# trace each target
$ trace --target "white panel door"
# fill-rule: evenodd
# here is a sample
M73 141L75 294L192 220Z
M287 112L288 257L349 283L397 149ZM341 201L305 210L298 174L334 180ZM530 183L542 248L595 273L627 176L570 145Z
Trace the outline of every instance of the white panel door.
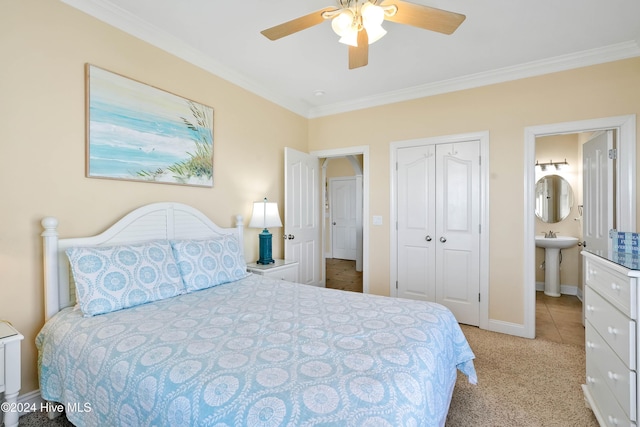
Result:
M436 152L436 252L436 302L446 306L453 312L459 322L472 325L479 325L479 286L480 282L479 233L480 215L479 144L477 140L459 143L438 145Z
M413 147L399 148L396 153L397 165L397 297L437 302L449 308L461 323L479 326L480 254L480 143L476 139L452 144L428 144Z
M613 148L613 131L609 130L597 134L583 145L583 235L585 247L594 250L607 250L610 242L609 235L609 230L614 228L614 220L615 216L614 209L615 204L613 200L614 194L614 160L609 158L609 153Z
M299 282L316 286L321 286L321 250L320 197L319 184L320 178L319 161L317 157L289 148L285 148L285 222L284 226L285 246L285 258L299 262Z
M356 260L357 238L356 186L356 181L355 177L346 177L344 178L330 178L331 217L331 231L332 253L333 258L352 260Z
M435 301L435 219L435 145L426 145L417 147L399 148L397 154L397 236L398 243L397 276L397 296L403 298Z

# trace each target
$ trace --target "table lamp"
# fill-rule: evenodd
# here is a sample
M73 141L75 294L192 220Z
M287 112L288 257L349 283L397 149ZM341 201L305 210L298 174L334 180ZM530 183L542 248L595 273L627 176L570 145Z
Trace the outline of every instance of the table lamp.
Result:
M254 202L252 216L249 225L250 228L261 228L263 229L259 236L259 258L257 261L258 264L270 264L275 262L272 256L272 235L268 230L269 227L282 227L282 223L279 215L277 202L267 202L267 197L262 201Z

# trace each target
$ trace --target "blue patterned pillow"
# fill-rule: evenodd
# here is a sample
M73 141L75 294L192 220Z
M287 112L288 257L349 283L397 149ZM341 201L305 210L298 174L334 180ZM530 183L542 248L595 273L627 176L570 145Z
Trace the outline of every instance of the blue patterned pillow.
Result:
M77 300L84 315L88 317L171 297L185 293L185 289L170 245L168 241L155 241L142 244L102 247L74 247L66 250L76 287Z
M221 237L205 240L172 240L171 244L187 293L211 287L241 279L249 275L247 271L246 263L236 235L226 235Z

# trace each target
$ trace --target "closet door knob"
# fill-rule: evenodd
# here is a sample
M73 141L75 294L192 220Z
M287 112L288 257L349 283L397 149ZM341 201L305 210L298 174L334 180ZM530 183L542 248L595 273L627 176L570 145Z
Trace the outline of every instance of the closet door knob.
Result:
M425 238L426 241L428 242L432 241L432 239L430 235L427 235Z
M447 240L445 237L440 237L440 242L445 243Z

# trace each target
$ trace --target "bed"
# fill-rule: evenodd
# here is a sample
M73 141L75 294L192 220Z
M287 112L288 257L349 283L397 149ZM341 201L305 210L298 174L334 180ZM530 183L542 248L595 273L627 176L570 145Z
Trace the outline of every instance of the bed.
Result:
M236 227L220 228L197 209L178 203L155 203L134 210L98 236L62 239L58 235L56 218L43 218L46 322L36 339L41 394L44 400L65 405L67 419L77 426L310 426L314 425L391 426L444 426L458 370L475 384L474 355L451 311L438 304L313 287L245 273L242 217L236 217ZM144 263L115 273L96 260L118 259L127 264L136 253ZM201 277L197 264L207 265L203 259L191 260L195 248L210 254L209 283ZM115 276L132 272L132 283ZM128 294L113 294L113 288L127 289Z

